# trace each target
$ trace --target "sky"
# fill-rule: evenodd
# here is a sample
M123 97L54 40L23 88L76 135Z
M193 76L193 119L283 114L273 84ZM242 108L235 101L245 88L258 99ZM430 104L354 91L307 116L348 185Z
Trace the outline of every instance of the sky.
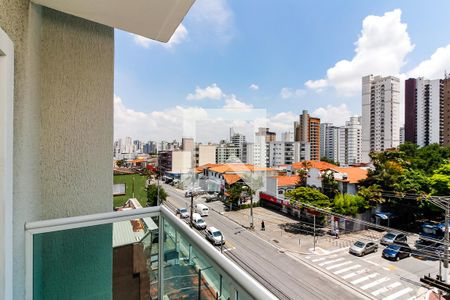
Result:
M161 43L119 30L115 31L115 139L130 136L135 139L157 141L179 139L183 136L192 137L201 142L215 142L228 137L229 127L234 126L239 133L250 134L260 126L266 126L279 133L293 130L293 123L304 109L324 121L343 126L348 117L361 114L361 77L368 74L397 76L402 79L421 76L431 79L443 78L445 69L450 72L450 32L448 13L450 9L450 1L438 0L426 5L421 1L414 0L394 1L387 0L371 1L349 0L342 1L320 0L245 0L197 0L168 43ZM404 119L403 97L401 97L401 124Z

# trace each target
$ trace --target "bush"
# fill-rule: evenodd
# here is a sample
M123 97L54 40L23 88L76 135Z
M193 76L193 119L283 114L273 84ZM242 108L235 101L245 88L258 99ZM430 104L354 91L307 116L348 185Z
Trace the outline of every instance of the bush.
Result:
M362 197L357 195L340 194L335 197L333 202L333 206L332 210L337 213L345 215L356 215L357 213L361 213L371 207L366 200Z

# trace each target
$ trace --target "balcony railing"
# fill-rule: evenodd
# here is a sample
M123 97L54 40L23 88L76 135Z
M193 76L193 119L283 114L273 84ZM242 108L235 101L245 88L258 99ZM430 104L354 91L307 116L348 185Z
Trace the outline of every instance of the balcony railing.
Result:
M266 288L232 262L175 216L163 206L34 222L25 224L26 238L26 299L206 299L240 300L245 299L277 299Z

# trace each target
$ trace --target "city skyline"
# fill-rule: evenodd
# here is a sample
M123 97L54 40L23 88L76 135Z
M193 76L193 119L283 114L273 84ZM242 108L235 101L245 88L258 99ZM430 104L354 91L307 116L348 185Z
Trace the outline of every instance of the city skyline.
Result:
M259 21L250 26L244 20L249 10L248 4L219 1L208 4L201 0L195 5L169 44L164 46L120 31L116 31L115 137L129 135L140 137L159 135L168 139L179 138L180 116L186 113L193 115L204 115L206 109L215 108L262 108L267 110L267 126L278 133L291 128L291 123L305 109L324 122L332 121L339 127L351 116L361 114L360 78L366 75L398 76L402 81L410 77L423 76L432 79L442 78L445 70L450 70L450 48L448 40L433 29L442 26L440 15L448 3L426 7L413 2L399 2L394 6L385 2L369 5L349 2L345 6L349 11L337 15L327 10L323 13L329 17L322 25L309 22L309 31L301 27L297 16L305 17L301 9L323 10L325 5L320 3L311 7L304 3L291 3L273 16L274 20L283 17L284 27L276 34ZM403 125L403 94L401 94L400 125ZM217 122L216 126L207 126L213 134L223 125ZM259 7L261 15L268 14L264 2ZM265 48L274 50L278 55L267 55ZM208 37L211 44L206 44L200 33ZM332 33L339 34L339 41L332 37ZM200 17L203 12L208 12L210 17ZM424 22L423 17L434 15ZM165 127L157 126L164 121ZM228 33L228 39L221 39ZM270 62L263 59L270 56Z

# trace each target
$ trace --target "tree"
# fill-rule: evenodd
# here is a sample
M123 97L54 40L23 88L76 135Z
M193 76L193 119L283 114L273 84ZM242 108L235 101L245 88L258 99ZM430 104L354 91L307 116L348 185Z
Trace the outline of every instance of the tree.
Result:
M432 193L433 195L444 196L449 196L450 194L450 164L446 164L444 165L443 165L438 169L433 174L430 179L430 184L432 189Z
M321 157L320 160L321 161L327 162L337 166L341 165L337 162L333 161L333 160L328 158L324 156L325 157Z
M368 201L362 197L358 195L343 194L339 194L334 198L333 205L333 211L340 214L349 215L356 215L357 213L361 213L370 208Z
M147 188L146 190L147 192L147 206L156 206L157 204L158 189L158 185L154 184L150 184ZM159 186L159 197L161 202L166 200L168 195L167 194L165 190L164 190L162 186Z
M127 161L126 159L123 159L116 161L116 164L119 168L125 166L127 162Z
M311 205L316 207L323 208L329 208L331 205L330 198L325 195L318 190L313 188L307 187L299 187L295 189L287 192L286 195L290 202L294 206L301 206L302 203Z
M240 201L243 191L243 184L239 183L235 183L228 188L226 192L227 194L227 199L225 203L227 206L231 205L235 207L238 207L240 203Z
M299 177L299 186L306 186L307 182L307 177L310 169L312 165L311 164L309 161L302 161L301 164L301 168L297 170L297 173Z
M338 184L334 177L334 172L331 170L327 170L323 172L322 177L322 192L330 198L333 198L339 193Z
M428 177L424 173L424 172L420 170L416 170L412 169L412 170L407 169L397 178L397 182L393 184L394 191L401 194L428 194L430 191L429 181Z
M363 198L367 202L369 206L374 207L385 202L385 200L382 195L382 190L380 186L375 184L368 187L360 187L357 194Z

